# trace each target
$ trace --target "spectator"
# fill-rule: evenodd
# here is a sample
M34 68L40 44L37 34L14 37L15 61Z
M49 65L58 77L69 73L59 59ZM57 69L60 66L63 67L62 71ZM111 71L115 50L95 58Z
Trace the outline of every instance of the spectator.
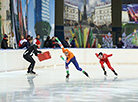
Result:
M33 37L30 36L27 40L26 44L25 45L26 48L29 48L31 45L33 41Z
M39 42L40 36L40 34L37 34L36 38L34 39L33 44L35 44L39 47L37 48L40 48L41 44L40 40Z
M52 43L52 40L50 40L50 36L49 35L43 45L43 48L46 48L44 47L49 48L50 47L50 43Z
M71 40L71 47L73 48L77 47L76 46L75 42L76 38L74 35L72 42Z
M1 48L4 49L12 49L12 47L8 47L8 42L7 44L8 38L8 37L5 33L3 39L1 43Z
M29 41L27 40L31 39L33 38L29 35L28 34L26 40Z
M64 46L65 48L70 47L71 47L70 42L69 44L69 39L70 38L66 37Z
M117 48L123 48L124 44L122 41L121 37L118 38L119 41L117 43Z
M23 35L20 36L21 39L18 44L18 47L22 49L23 48L25 48L25 43L27 42L26 38L25 40Z
M52 37L52 42L51 47L54 48L60 47L58 43L55 39L56 39L56 37Z

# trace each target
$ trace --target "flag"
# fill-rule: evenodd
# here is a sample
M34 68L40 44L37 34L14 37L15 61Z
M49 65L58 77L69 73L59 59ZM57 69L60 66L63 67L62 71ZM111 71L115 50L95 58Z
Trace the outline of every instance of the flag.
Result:
M38 56L39 61L43 61L49 59L51 59L51 56L49 51L47 51L41 54L36 55Z
M75 25L75 35L79 45L79 47L82 47L80 35L78 32L78 29Z
M84 30L84 48L86 48L87 36L87 26Z
M80 39L81 43L81 47L83 47L84 43L84 36L82 31L82 27L80 23L79 30Z
M91 28L89 36L90 37L89 40L90 47L92 47L93 41L93 33Z

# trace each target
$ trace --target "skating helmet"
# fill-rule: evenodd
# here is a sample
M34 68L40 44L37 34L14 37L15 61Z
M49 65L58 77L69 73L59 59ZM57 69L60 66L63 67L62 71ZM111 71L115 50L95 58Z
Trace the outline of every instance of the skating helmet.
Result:
M103 54L104 53L100 52L98 57L100 58L98 59L102 59L103 58Z

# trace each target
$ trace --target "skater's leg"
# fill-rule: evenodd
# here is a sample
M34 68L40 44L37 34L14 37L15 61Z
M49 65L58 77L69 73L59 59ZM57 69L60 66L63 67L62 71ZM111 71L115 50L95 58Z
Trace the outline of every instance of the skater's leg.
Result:
M25 59L29 62L31 63L28 68L28 73L33 72L34 67L35 63L34 59L29 55L25 55L24 58Z
M69 65L71 62L72 61L67 62L69 63L65 62L66 74L67 72L66 78L69 78L69 74L70 76L69 71Z
M86 73L88 72L84 72L86 71L82 70L82 68L80 68L78 63L75 57L75 55L71 60L74 65L75 66L77 70L81 71L88 77L90 76Z
M104 72L104 76L105 74L107 77L107 72L105 70L104 63L105 62L100 60L100 63L102 68Z
M111 69L115 75L118 75L112 67L109 61L110 60L106 61L106 63L109 69Z
M111 65L109 61L110 60L106 61L106 63L109 69L111 69L113 71L114 70Z
M80 68L78 63L75 57L75 55L71 60L74 65L78 71L82 71L82 68Z

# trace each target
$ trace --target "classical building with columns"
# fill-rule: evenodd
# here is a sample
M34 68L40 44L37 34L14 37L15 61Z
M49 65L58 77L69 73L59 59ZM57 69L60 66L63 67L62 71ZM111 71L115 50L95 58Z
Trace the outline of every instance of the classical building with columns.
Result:
M9 3L10 5L10 0L1 0L1 13L0 11L1 15L0 13L1 17L1 23L2 29L2 33L9 34L11 32L10 27L11 22L10 15L10 10Z
M111 9L111 3L107 4L105 4L99 5L95 7L95 20L94 20L96 25L99 26L104 25L107 24L105 25L110 25L112 22L112 16L111 12L112 14Z
M78 23L79 19L79 13L78 6L75 5L70 3L71 2L65 2L64 5L64 25L75 25L75 23Z

